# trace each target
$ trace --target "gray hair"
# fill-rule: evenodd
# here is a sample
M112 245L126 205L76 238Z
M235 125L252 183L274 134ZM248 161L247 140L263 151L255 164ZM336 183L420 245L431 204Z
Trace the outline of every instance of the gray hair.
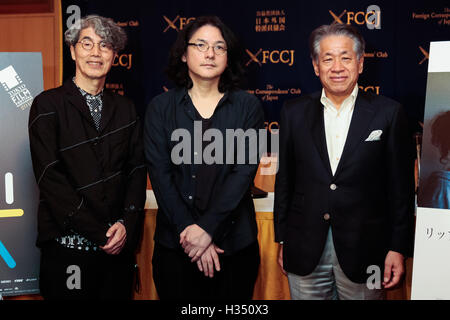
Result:
M96 15L88 15L75 22L65 33L65 41L68 46L75 46L79 39L80 31L90 27L94 29L95 33L105 41L112 46L114 52L118 52L125 48L127 40L127 36L124 30L115 23L112 19Z
M317 28L311 33L309 41L309 45L311 58L316 62L318 58L320 53L320 43L322 39L328 36L344 36L348 37L353 40L354 45L353 48L359 60L364 55L365 47L365 43L364 39L360 33L357 29L350 25L344 24L339 24L335 23L330 25L323 25Z

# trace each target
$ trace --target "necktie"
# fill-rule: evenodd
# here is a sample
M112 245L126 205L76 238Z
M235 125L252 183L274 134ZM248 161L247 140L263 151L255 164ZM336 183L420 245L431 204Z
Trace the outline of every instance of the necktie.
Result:
M101 101L98 100L102 99L98 96L93 96L88 94L87 97L87 102L97 130L99 129L101 117L101 108L100 110L101 105Z

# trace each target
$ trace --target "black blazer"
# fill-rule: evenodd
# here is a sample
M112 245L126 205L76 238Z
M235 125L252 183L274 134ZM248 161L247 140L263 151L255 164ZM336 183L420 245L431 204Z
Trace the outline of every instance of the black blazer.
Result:
M127 233L126 248L133 250L136 246L141 230L146 193L146 173L143 154L142 127L132 102L126 98L105 89L103 97L103 108L99 131L96 130L94 122L86 102L73 82L69 79L63 86L43 92L34 99L29 116L29 136L33 168L40 192L40 201L38 211L38 234L37 245L42 246L45 242L60 236L71 234L72 230L84 236L98 245L103 245L107 242L106 234L109 224L123 218Z
M359 91L342 156L334 177L331 170L327 149L324 125L323 106L320 102L320 92L286 102L281 112L279 170L276 177L274 215L276 242L284 241L283 251L284 267L286 271L304 276L311 273L320 261L330 225L332 229L334 244L339 263L349 279L358 283L364 283L370 274L365 273L369 265L378 265L383 271L386 254L391 250L407 255L411 255L413 242L414 194L414 147L408 132L407 121L400 105L391 99ZM381 140L377 141L365 141L373 130L382 130Z

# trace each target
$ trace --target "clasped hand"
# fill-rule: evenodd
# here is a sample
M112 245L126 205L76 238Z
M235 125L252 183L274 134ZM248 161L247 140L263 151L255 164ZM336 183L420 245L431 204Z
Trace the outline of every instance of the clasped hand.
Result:
M183 248L185 253L191 258L191 262L196 262L199 269L206 276L212 278L214 274L214 267L216 271L220 271L220 264L218 254L225 252L213 243L212 242L212 237L204 230L196 224L192 224L185 228L180 235L180 243Z

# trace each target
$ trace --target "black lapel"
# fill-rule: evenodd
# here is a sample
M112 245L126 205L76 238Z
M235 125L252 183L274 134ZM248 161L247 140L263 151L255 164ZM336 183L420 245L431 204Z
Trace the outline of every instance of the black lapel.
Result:
M64 87L68 96L68 101L75 107L79 110L82 115L87 121L87 122L95 128L95 124L86 101L79 91L79 90L73 82L71 78L70 80L68 80L64 83Z
M324 120L323 106L320 101L320 94L317 96L319 97L313 96L312 102L308 111L308 122L310 126L311 134L319 154L325 167L331 176L332 174L328 153L325 133Z
M106 127L112 118L117 107L114 99L111 92L105 89L103 97L103 102L99 132L102 132Z
M376 109L374 105L370 103L369 99L365 93L360 90L357 97L349 129L344 147L341 158L335 173L335 176L337 176L344 166L346 161L351 157L358 145L364 141L367 137L369 133L369 126L375 114Z

